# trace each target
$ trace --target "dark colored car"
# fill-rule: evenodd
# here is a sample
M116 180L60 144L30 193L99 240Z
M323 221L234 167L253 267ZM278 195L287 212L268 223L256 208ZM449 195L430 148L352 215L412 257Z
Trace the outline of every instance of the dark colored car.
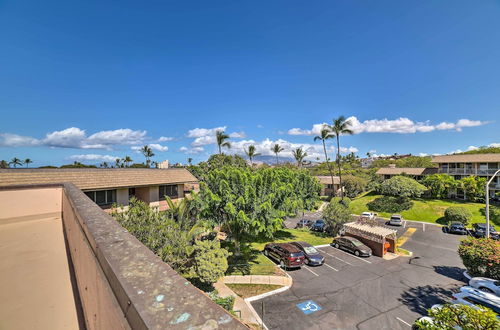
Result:
M468 233L468 232L463 223L459 222L453 222L448 225L447 230L448 233L464 235L467 235Z
M297 247L304 253L305 257L305 263L310 266L319 266L323 264L325 258L319 252L315 247L310 244L305 242L299 241L300 242L295 242L289 243Z
M473 226L472 235L477 238L484 238L486 235L486 224L484 223L474 223ZM490 238L497 240L499 240L500 239L500 235L499 234L491 224L490 226Z
M303 252L296 246L289 243L270 243L265 246L263 253L267 256L274 259L279 262L281 267L286 270L288 268L299 268L303 265L305 260L305 256Z
M297 223L295 228L299 228L310 227L313 223L313 221L311 220L306 219L302 219Z
M355 238L348 236L339 237L335 238L331 244L333 246L336 248L342 249L352 253L357 256L365 256L367 257L372 255L372 250L361 242Z
M320 219L318 220L317 220L311 225L310 230L319 232L323 232L325 229L326 224L324 220Z

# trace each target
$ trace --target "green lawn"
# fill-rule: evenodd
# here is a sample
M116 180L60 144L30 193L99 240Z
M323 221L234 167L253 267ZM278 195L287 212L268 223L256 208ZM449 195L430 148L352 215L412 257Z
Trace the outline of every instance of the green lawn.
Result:
M282 287L281 285L258 284L226 284L231 290L239 296L243 298L253 297L254 296L271 291L278 289Z
M409 210L401 212L401 214L405 219L412 220L444 224L443 218L445 209L451 206L460 206L469 209L472 215L471 223L481 222L485 222L484 209L486 205L479 203L465 202L454 200L428 199L413 199L414 206ZM369 193L353 199L350 205L351 212L355 214L360 214L365 211L368 211L367 203L382 195L378 195ZM378 211L379 216L387 218L392 214ZM495 223L497 227L500 226L500 223Z
M229 268L225 275L283 275L283 272L278 268L274 262L270 260L261 253L267 243L274 242L304 241L314 245L328 244L332 242L332 238L323 233L312 232L307 229L284 229L275 233L275 239L271 240L263 238L257 240L249 245L247 249L242 250L242 256L237 259L234 255L228 259L229 263Z

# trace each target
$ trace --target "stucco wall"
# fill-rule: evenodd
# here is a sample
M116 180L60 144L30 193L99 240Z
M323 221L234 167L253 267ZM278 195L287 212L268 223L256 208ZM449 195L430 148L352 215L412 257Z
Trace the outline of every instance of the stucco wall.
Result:
M123 189L117 189L116 196L118 205L128 205L129 201L129 189L127 188Z
M17 218L22 219L29 217L48 217L52 216L57 217L61 217L61 192L62 188L37 188L33 189L0 190L0 220L2 223L15 221Z

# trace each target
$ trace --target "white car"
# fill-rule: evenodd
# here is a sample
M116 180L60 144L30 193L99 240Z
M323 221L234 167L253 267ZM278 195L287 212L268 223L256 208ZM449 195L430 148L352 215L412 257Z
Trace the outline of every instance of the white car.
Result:
M492 293L500 297L500 281L491 279L490 278L480 277L475 277L469 280L469 286L480 290L485 292Z
M497 296L491 293L484 292L469 286L465 286L460 288L460 292L452 294L455 303L467 305L477 309L481 309L481 306L486 307L492 310L497 314L497 317L500 321L500 297Z
M388 223L389 225L398 226L402 226L403 224L403 217L401 215L397 214L393 214L390 219Z
M363 212L361 215L362 218L371 220L374 219L377 214L376 214L372 212Z

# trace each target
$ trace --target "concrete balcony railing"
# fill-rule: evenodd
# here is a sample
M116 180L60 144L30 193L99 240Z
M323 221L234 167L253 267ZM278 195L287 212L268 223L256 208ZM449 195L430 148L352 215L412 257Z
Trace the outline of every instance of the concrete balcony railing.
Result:
M499 169L477 169L455 168L449 168L447 169L439 168L438 173L448 174L453 175L481 175L483 176L492 175Z
M14 186L0 189L0 275L0 329L215 329L248 329L178 274L109 216L72 184L54 184L33 186Z

